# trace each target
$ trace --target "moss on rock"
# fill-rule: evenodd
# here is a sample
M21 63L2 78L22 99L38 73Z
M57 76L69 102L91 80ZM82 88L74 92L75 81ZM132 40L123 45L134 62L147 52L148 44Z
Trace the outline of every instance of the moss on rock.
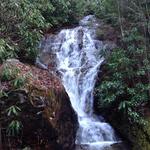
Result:
M1 81L0 91L2 89L7 93L9 93L7 97L3 97L0 104L0 108L3 108L2 113L8 107L12 105L16 105L21 107L21 113L18 119L22 122L23 126L23 131L21 137L17 137L15 143L17 143L16 147L10 147L17 149L21 147L28 146L34 149L39 149L44 150L42 149L65 150L73 150L75 146L75 140L77 125L77 117L72 107L68 96L59 79L55 75L50 75L48 71L39 69L34 66L30 66L13 59L14 60L7 60L0 68L1 72L3 72L4 66L11 66L11 69L15 68L19 68L19 72L15 78L25 74L30 73L26 81L23 86L18 88L14 88L11 84L13 79L9 81ZM4 120L3 125L4 129L7 124ZM23 136L22 144L17 142L18 139L20 142ZM4 148L8 148L6 144ZM14 141L14 139L11 140ZM38 143L41 142L41 144Z
M147 118L147 124L145 125L141 125L134 123L129 122L126 117L122 114L121 113L113 112L112 115L110 115L107 117L109 122L111 123L111 124L122 137L122 138L127 140L129 144L129 149L134 150L150 150L150 119Z

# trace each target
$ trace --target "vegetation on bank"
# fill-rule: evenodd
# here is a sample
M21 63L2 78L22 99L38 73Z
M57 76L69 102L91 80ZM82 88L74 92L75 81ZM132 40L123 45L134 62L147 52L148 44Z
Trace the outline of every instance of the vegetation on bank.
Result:
M3 62L5 59L17 57L23 60L28 60L32 62L35 60L37 53L37 49L39 41L46 30L52 27L60 26L66 23L68 23L72 20L74 20L74 17L72 16L73 12L72 5L73 5L71 1L63 0L56 0L58 1L53 0L49 1L50 0L34 0L36 1L28 0L1 0L0 19L0 62Z
M124 114L129 121L139 123L144 123L142 116L146 115L145 114L145 109L149 108L150 92L150 47L150 41L149 37L150 33L150 4L146 1L133 0L129 1L123 0L119 0L113 1L109 0L105 5L104 19L115 27L120 29L120 36L118 42L118 48L109 53L107 51L103 52L106 59L106 62L103 68L105 71L101 78L101 82L98 88L96 93L99 98L98 103L100 109L104 108L108 108L116 110Z
M42 123L44 127L46 124L43 123L44 117L42 119L42 114L44 114L44 109L48 105L45 105L46 101L53 99L51 93L53 93L52 89L55 87L55 90L59 93L60 90L62 90L62 86L55 76L50 76L48 71L38 68L32 65L24 64L19 61L15 59L8 59L4 64L0 66L0 124L0 143L1 141L0 149L2 150L15 148L14 149L20 148L31 145L37 147L43 144L48 145L47 136L43 136L45 132L49 133L44 130L40 131L39 127L42 128ZM50 112L52 112L57 108L53 107ZM41 143L38 141L40 140L44 141ZM35 127L36 122L39 124ZM49 136L53 136L51 132ZM47 113L47 117L49 117L48 115ZM59 96L60 98L60 93Z
M90 10L94 10L94 7L97 0L86 2L85 0L79 1L81 0L18 0L1 0L0 8L0 63L1 63L8 58L18 58L22 61L27 61L34 62L37 55L38 44L41 38L44 33L48 32L49 29L61 27L65 25L70 25L76 23L78 19L83 16Z

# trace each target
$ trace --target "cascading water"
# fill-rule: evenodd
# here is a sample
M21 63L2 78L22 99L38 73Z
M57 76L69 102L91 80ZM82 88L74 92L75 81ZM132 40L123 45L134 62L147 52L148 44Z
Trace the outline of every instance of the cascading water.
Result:
M86 17L80 21L79 26L73 29L65 29L61 31L57 36L49 37L49 43L44 44L43 53L52 53L56 55L57 66L57 70L60 74L63 84L70 98L71 103L73 108L76 112L78 117L79 127L77 132L76 143L78 145L86 145L88 150L103 150L110 145L117 142L117 139L114 133L114 131L110 125L99 118L93 113L93 91L98 70L104 59L101 57L100 52L104 47L103 43L95 38L95 32L98 25L94 16L91 15ZM41 64L44 68L48 67L43 64L41 60L37 59L37 63Z

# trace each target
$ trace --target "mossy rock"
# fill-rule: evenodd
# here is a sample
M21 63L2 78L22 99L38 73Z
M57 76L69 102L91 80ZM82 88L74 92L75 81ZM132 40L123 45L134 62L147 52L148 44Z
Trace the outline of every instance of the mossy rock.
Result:
M122 138L127 140L130 146L129 147L130 150L150 150L150 119L147 118L147 124L145 125L139 125L135 123L132 123L126 120L128 119L123 116L123 114L115 113L116 114L110 115L108 119L109 121L116 130L122 137Z
M30 65L24 64L14 59L10 59L12 60L7 60L4 64L0 66L0 71L3 71L6 65L11 66L11 69L15 68L19 68L20 72L16 76L16 77L27 74L28 72L31 74L27 79L23 86L19 88L12 87L9 83L12 79L9 81L2 81L0 86L3 90L6 86L5 92L9 93L7 97L3 97L3 103L0 103L0 108L6 108L13 105L21 106L21 114L19 117L23 125L23 133L22 137L25 144L24 145L20 144L20 147L17 147L18 143L14 149L18 149L23 146L32 147L34 144L37 145L39 141L36 139L38 132L42 135L42 139L44 143L43 150L48 144L48 149L56 150L54 149L63 150L73 150L75 146L75 139L77 127L78 125L77 121L77 117L72 107L68 96L64 88L59 79L56 75L51 75L47 70L43 70ZM7 122L2 126L6 127ZM55 148L59 146L61 148ZM37 147L33 149L38 149ZM7 147L7 144L4 145Z

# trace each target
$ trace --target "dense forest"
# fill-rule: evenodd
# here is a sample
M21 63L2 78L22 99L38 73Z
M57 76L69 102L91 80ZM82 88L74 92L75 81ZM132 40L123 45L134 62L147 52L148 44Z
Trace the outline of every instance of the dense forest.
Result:
M0 66L6 62L6 60L14 58L30 66L34 65L39 51L39 43L43 36L47 34L53 34L65 28L71 28L78 25L80 19L87 15L94 15L107 26L108 25L115 30L117 42L116 40L117 47L110 51L106 49L102 51L102 55L104 56L105 60L100 69L102 70L94 91L96 108L97 113L104 113L104 116L110 113L117 113L126 118L126 122L140 126L146 126L148 123L144 116L149 117L150 111L150 62L150 4L149 0L71 0L0 0ZM2 149L4 133L1 131L4 129L8 139L11 137L15 138L22 135L22 128L26 128L21 121L21 117L23 106L17 102L11 102L9 97L13 91L14 92L24 89L24 85L27 81L27 78L31 78L31 74L24 75L25 73L18 77L21 68L14 68L12 69L6 65L0 71L0 149ZM105 31L97 33L102 40L105 36ZM7 83L12 87L8 89L4 87ZM147 147L141 150L149 150ZM112 122L108 117L108 121Z

